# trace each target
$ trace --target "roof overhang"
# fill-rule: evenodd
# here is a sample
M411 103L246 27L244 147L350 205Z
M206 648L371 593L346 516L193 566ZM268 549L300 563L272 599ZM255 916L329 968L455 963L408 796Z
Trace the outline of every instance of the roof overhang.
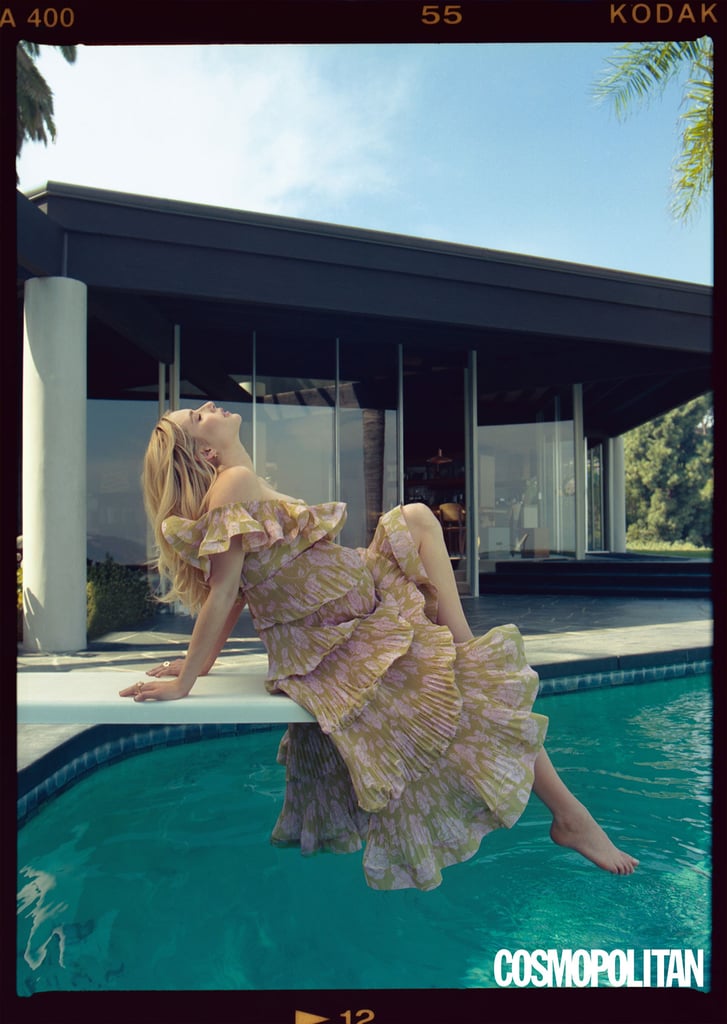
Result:
M394 234L49 182L44 188L18 199L18 277L62 273L87 283L92 314L156 358L168 362L174 323L188 332L240 335L252 329L274 339L294 333L303 340L337 337L373 344L410 343L444 351L477 351L488 378L486 391L503 391L556 383L584 382L600 410L598 428L613 435L709 389L712 336L712 289L706 286ZM619 393L611 413L603 395ZM652 401L640 402L639 393L652 395Z

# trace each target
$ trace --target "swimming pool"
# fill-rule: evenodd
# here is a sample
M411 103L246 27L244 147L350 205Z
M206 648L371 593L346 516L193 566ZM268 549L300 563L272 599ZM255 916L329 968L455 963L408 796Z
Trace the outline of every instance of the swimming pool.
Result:
M551 717L547 748L565 780L620 844L642 860L634 876L614 878L548 841L548 813L534 798L516 828L486 836L479 854L469 862L445 870L443 886L432 892L374 892L364 885L359 855L303 857L296 850L272 848L267 840L283 797L283 769L274 763L279 730L155 750L99 770L42 807L20 830L18 850L18 994L73 990L494 988L493 960L498 949L574 948L631 949L680 948L705 951L705 988L709 988L711 725L710 680L704 676L543 698L535 707Z

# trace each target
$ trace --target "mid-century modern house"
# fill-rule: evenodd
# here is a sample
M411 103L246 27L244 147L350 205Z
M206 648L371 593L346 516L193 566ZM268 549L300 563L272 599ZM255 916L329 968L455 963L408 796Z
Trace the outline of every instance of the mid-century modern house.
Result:
M23 531L28 644L44 650L70 650L84 645L86 558L141 564L151 555L139 487L140 464L151 429L162 410L213 401L243 415L242 437L260 473L281 489L309 501L345 500L350 510L341 541L352 546L367 544L379 513L399 502L423 501L437 511L467 592L475 596L499 563L520 559L583 559L590 553L626 550L622 433L711 389L711 287L396 234L48 182L43 189L17 197L19 325L24 334Z

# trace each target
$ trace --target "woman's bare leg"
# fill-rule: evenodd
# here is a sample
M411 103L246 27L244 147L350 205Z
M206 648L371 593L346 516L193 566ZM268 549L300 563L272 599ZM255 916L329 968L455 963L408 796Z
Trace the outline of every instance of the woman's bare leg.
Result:
M463 642L473 638L473 634L465 617L457 587L449 555L440 523L428 507L419 503L402 506L403 512L428 577L438 591L438 607L437 620L438 624L448 626L453 635L455 642Z
M593 818L587 809L570 791L557 773L546 751L542 749L536 760L533 790L554 816L549 834L555 843L573 849L603 869L618 874L630 874L640 862L616 847ZM440 524L429 508L421 503L403 506L403 512L428 577L437 589L439 600L437 622L450 628L455 642L461 643L474 637L464 614L449 556Z
M618 874L631 874L639 862L630 855L618 849L611 841L586 808L570 791L557 773L544 747L536 758L533 790L546 806L553 816L550 834L555 843L573 849L603 869Z

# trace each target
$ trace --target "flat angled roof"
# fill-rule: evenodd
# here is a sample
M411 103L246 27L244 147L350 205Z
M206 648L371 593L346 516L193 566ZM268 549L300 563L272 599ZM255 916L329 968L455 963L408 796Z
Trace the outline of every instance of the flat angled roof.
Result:
M43 206L46 199L64 197L94 203L202 219L209 222L221 221L261 227L269 231L282 231L321 236L444 254L508 265L629 282L663 285L698 294L712 294L711 286L568 261L492 249L487 247L347 225L264 213L214 205L96 188L52 181L23 193L36 205Z
M237 335L253 329L272 340L295 334L305 340L334 336L371 344L410 343L443 351L477 350L486 366L490 391L581 381L590 387L593 409L600 404L603 429L616 433L709 389L712 340L712 289L708 286L392 233L52 182L18 199L18 277L62 273L86 282L99 319L126 321L126 336L160 359L168 361L172 324L188 331L214 331Z

